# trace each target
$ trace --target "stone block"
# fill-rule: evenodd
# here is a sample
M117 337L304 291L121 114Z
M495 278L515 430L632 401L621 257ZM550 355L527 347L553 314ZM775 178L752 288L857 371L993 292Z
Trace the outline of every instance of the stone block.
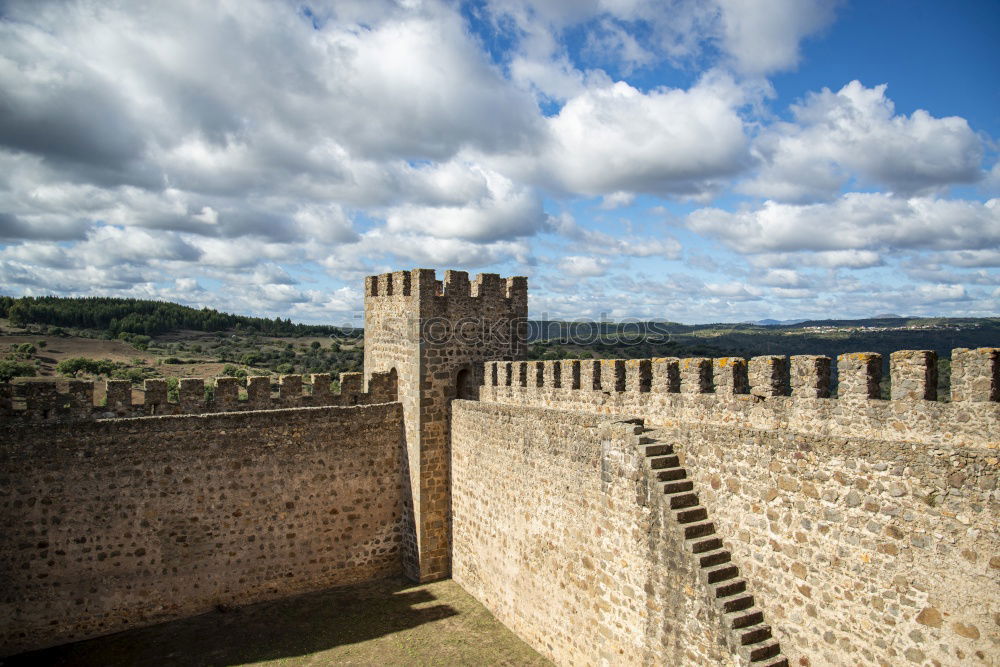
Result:
M216 379L214 396L213 401L213 407L220 410L227 411L234 409L238 406L239 391L239 382L237 378L233 377L220 377Z
M713 368L715 392L720 395L733 395L749 393L749 385L746 359L739 357L723 357L715 359Z
M633 359L626 361L625 366L626 383L625 390L631 393L646 393L651 391L652 381L652 361L649 359Z
M327 373L311 374L312 397L314 405L330 405L333 401L333 395L331 389L332 376ZM374 373L369 384L379 384ZM368 393L377 393L377 389L373 389L370 385ZM383 402L380 399L375 402Z
M604 359L600 361L600 388L606 392L621 392L625 391L625 360L621 359Z
M205 390L204 379L200 378L182 378L179 383L179 400L180 408L183 413L199 413L204 411L205 405Z
M131 393L131 382L127 380L108 380L106 387L106 406L108 410L120 413L124 413L130 411L132 406Z
M265 409L271 406L271 395L270 378L267 376L251 376L247 380L248 404L253 407Z
M712 360L708 358L684 358L679 361L680 377L680 392L687 394L697 394L710 393L712 389Z
M748 378L751 394L764 397L783 396L788 396L790 392L790 382L789 359L784 356L759 356L751 358L748 365Z
M831 367L831 359L825 356L807 355L793 355L791 359L791 393L793 397L802 398L826 398L830 396Z
M927 400L934 401L937 397L937 353L930 350L902 350L891 353L890 362L891 398L895 400Z
M163 410L162 406L168 404L168 385L166 380L162 379L147 379L144 383L144 402L146 414L161 414Z
M951 401L970 401L977 402L1000 401L1000 348L986 348L973 349L959 348L952 350L951 365Z
M858 352L838 355L838 399L880 399L880 383L882 375L882 354L867 352Z
M656 358L651 359L651 391L657 393L680 393L680 380L679 359L674 357Z
M580 360L580 389L584 391L600 391L602 387L601 378L602 367L600 360Z
M550 360L544 362L544 385L551 388L562 388L562 380L561 373L562 365L559 360Z

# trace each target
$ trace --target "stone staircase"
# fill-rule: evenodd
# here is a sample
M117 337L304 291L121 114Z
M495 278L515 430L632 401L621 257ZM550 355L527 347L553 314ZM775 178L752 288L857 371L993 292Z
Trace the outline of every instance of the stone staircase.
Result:
M701 503L686 469L681 466L672 446L657 437L657 432L638 423L636 427L639 448L644 457L651 498L669 516L666 524L682 532L685 546L720 616L730 646L744 662L755 667L789 667L788 659L782 655L779 643L772 635L771 627L765 622L763 610L758 606L730 553L719 536L706 508Z

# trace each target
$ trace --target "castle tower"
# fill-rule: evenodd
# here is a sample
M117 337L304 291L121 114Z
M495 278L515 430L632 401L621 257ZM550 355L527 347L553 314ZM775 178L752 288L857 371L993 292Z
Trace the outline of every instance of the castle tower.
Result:
M450 576L451 530L449 404L455 396L474 397L482 381L480 361L524 359L526 351L527 279L523 277L500 278L497 274L481 274L470 284L467 272L446 270L444 281L437 281L433 270L418 269L366 277L364 367L366 382L374 373L396 370L399 400L403 403L406 441L405 464L407 468L412 504L407 509L412 528L402 549L407 576L422 582Z

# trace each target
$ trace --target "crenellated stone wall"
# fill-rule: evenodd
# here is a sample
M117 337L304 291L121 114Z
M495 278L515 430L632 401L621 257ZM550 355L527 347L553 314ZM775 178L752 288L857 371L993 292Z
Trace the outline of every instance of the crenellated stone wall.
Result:
M30 381L16 384L0 383L0 424L60 422L138 416L197 414L319 406L343 406L395 402L397 391L395 374L389 373L374 373L369 380L367 391L363 390L363 375L359 373L341 373L339 377L340 392L331 392L331 376L327 374L311 374L309 383L304 383L301 375L285 375L277 378L276 392L272 390L272 378L267 376L247 377L245 389L236 377L218 377L208 382L202 378L184 378L179 381L177 401L170 401L166 379L149 379L144 382L143 401L134 403L132 385L128 380L110 380L104 383L78 380L53 381ZM95 394L100 384L104 385L104 400L99 404L95 404Z
M0 656L208 611L217 605L235 605L400 574L403 525L402 416L399 403L351 407L316 407L213 414L6 424L0 432Z
M365 288L365 373L369 377L378 372L394 371L398 374L399 400L403 403L407 446L407 474L411 503L407 509L413 528L405 546L405 560L409 576L422 582L450 576L451 542L450 458L449 447L450 402L460 391L473 392L481 385L482 363L485 359L522 359L526 351L527 281L522 277L502 278L495 274L481 274L472 282L465 271L446 271L442 282L436 279L434 270L419 269L367 277Z
M660 429L661 437L673 444L741 571L747 579L793 666L805 658L810 665L995 664L1000 656L1000 547L997 449L921 444L865 436L835 437L791 432L688 423Z
M330 376L268 378L218 379L208 392L202 379L183 379L177 400L169 400L165 380L148 380L140 403L127 382L109 381L97 406L94 382L0 383L0 655L244 603L404 572L420 581L452 576L540 652L563 664L752 664L773 667L855 664L998 664L1000 642L1000 348L952 351L950 395L940 395L934 352L904 349L889 356L889 395L882 395L882 357L868 352L823 356L524 361L527 279L448 271L441 282L427 269L370 276L365 285L365 374L341 374L339 394L330 393Z
M1000 651L1000 497L1000 414L997 348L953 351L950 401L937 401L936 357L928 351L899 351L890 356L890 396L880 396L881 358L871 353L844 354L836 360L838 383L830 386L832 359L810 356L705 359L589 360L486 363L481 404L501 412L502 425L466 445L513 448L511 456L543 444L581 438L563 423L577 413L599 418L639 418L670 445L713 525L762 610L791 665L996 664ZM542 483L532 474L545 460L544 453L509 463L507 476L493 469L494 483L514 490L492 495L481 491L484 507L474 537L505 535L518 498ZM497 570L494 557L466 565L480 580L505 579L520 568L536 570L541 557L523 550L513 552L519 565L510 571ZM540 423L526 436L502 410L529 410ZM634 514L609 503L598 520L613 525L634 521ZM537 648L555 650L525 618L519 620ZM676 652L665 661L670 664L704 664L705 659ZM548 525L573 524L578 517L569 509ZM556 545L544 557L572 557L573 550ZM514 542L501 538L495 548L505 552ZM560 662L594 662L578 656ZM652 600L648 590L636 593L640 599ZM515 610L520 600L504 603Z
M878 397L881 368L880 355L865 352L839 356L836 398L831 398L830 358L806 356L781 357L729 358L662 358L642 360L578 360L515 362L490 362L485 365L481 399L494 402L646 417L655 425L701 423L847 437L864 437L917 443L1000 448L1000 403L996 402L1000 352L997 348L957 349L953 352L951 402L931 401L937 394L934 354L927 351L905 351L893 353L890 363L893 381L890 400Z

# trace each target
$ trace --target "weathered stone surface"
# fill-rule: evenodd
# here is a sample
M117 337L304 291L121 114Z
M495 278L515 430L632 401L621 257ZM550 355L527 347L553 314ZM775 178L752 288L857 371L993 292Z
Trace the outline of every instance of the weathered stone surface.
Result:
M618 418L464 401L452 403L452 449L454 545L453 577L501 621L558 664L734 664L735 655L720 644L720 620L707 616L709 589L697 578L679 532L668 530L650 510L635 426L615 423Z
M0 655L204 612L219 604L236 605L401 573L400 546L404 532L401 465L402 415L399 403L349 408L308 408L198 416L174 416L8 427L0 440L0 544L3 589Z
M15 386L0 382L0 425L31 423L65 423L122 417L200 414L310 406L375 404L396 401L396 377L388 373L372 373L368 392L361 391L362 375L358 373L341 374L342 393L335 394L330 391L330 376L326 373L312 375L312 384L303 384L301 376L284 376L278 385L278 396L273 396L270 376L247 377L244 398L239 379L229 378L206 379L202 378L184 378L180 380L175 401L169 399L167 381L162 379L147 379L142 390L134 389L128 380L110 380L105 383L78 380L34 382L16 387L24 397L23 406L14 406L11 401ZM99 395L102 383L104 396L99 405L95 405L95 394ZM141 401L133 402L133 393L141 397Z
M875 399L880 398L880 383L882 375L882 355L868 352L853 353L838 355L838 398L845 399Z
M890 372L891 396L893 400L937 400L937 355L934 351L926 350L902 350L894 352L890 355Z
M796 397L803 398L826 398L830 396L831 362L830 357L803 355L796 355L791 357L791 394Z
M438 282L432 269L417 269L367 277L365 292L365 376L370 379L375 372L393 372L398 379L399 397L405 413L409 502L405 514L414 526L403 548L408 576L426 582L450 575L451 544L450 459L448 454L450 401L463 391L467 399L477 394L484 378L482 362L492 360L520 362L502 371L506 385L536 390L540 383L552 387L552 375L546 376L543 367L524 363L526 348L527 304L527 280L523 277L502 278L495 274L481 274L472 282L464 271L445 271L444 281Z
M1000 400L1000 348L986 348L972 349L960 348L952 351L951 382L953 401L972 401L979 402Z
M900 664L905 650L921 651L925 661L956 665L956 649L931 638L913 639L916 630L948 631L950 643L970 655L993 650L986 627L994 627L990 600L1000 599L1000 578L984 556L973 563L962 553L998 554L996 519L1000 507L994 487L999 463L995 448L1000 439L1000 405L993 401L956 401L946 403L908 398L893 400L873 398L874 356L860 355L853 391L838 399L686 393L626 392L605 396L542 387L529 391L491 388L481 396L483 401L587 413L644 417L648 426L672 434L674 449L702 492L700 496L754 589L761 591L761 603L791 663L808 656L814 664ZM808 609L803 584L817 604ZM827 631L833 642L822 641ZM972 626L981 634L974 640Z
M790 395L790 370L788 358L783 356L758 356L750 359L748 366L748 378L752 394L764 397Z
M966 624L959 622L955 622L952 626L953 631L960 636L970 639L980 639L980 633L977 627L971 624Z
M864 353L840 356L837 398L830 398L830 359L792 356L787 376L782 357L691 359L524 361L525 279L447 272L442 282L426 269L371 277L366 284L366 374L342 374L340 395L329 392L330 376L314 375L311 388L298 377L248 379L245 391L229 379L207 388L199 378L182 381L179 402L169 401L164 381L148 381L144 399L132 404L130 387L111 383L97 406L93 382L0 384L0 581L0 640L10 650L211 609L214 604L255 600L405 570L415 579L445 577L455 555L455 577L536 648L561 662L588 664L744 664L746 649L719 632L719 598L693 568L692 545L667 531L662 505L703 531L707 515L719 540L701 567L727 577L726 552L792 665L989 662L997 646L1000 552L997 537L1000 412L998 348L953 351L951 402L932 401L934 358L925 350L891 355L891 397L879 395L880 357ZM657 431L661 477L639 475L640 435L622 420L638 418ZM204 417L113 417L225 411ZM391 403L363 408L310 408L363 403Z

